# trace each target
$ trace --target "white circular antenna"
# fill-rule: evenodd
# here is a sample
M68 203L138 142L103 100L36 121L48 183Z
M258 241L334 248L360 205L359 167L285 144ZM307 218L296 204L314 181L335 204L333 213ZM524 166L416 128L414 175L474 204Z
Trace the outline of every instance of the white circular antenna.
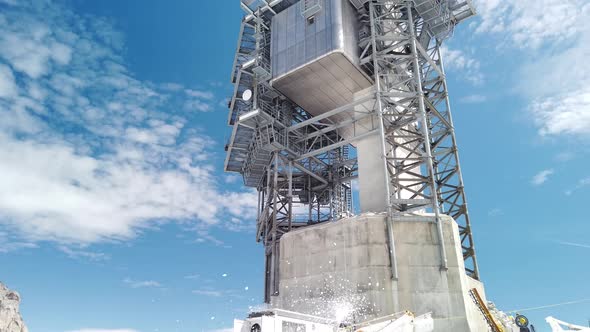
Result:
M242 95L242 99L245 101L249 101L252 97L252 91L249 89L248 89L244 91Z

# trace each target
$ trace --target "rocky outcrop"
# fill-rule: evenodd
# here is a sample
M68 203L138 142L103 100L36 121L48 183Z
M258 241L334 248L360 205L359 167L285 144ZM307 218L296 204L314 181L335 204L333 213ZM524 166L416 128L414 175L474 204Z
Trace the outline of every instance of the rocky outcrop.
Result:
M29 332L23 321L19 311L20 300L20 296L17 292L9 290L6 286L0 283L0 332Z

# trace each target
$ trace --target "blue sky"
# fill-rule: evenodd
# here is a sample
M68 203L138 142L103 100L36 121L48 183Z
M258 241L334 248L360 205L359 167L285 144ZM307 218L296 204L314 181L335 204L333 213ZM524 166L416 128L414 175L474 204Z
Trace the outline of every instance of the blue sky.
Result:
M52 332L79 331L218 331L232 326L232 320L262 302L263 249L254 242L253 221L256 194L241 186L239 178L222 173L223 146L227 136L225 100L231 90L229 74L242 12L237 1L38 1L0 0L0 237L0 280L23 295L22 313L31 331ZM479 16L459 27L445 48L449 87L481 274L489 298L505 311L590 299L590 227L587 207L590 196L590 62L590 5L582 0L478 0ZM548 315L583 325L590 316L590 302L583 302L526 312L541 331L548 331L542 319Z

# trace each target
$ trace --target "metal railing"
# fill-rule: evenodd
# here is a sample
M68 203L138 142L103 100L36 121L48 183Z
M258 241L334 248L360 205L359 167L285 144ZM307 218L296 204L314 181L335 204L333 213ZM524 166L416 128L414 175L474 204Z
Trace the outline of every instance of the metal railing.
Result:
M307 19L308 19L317 13L321 10L321 7L320 0L301 0L300 4L301 6L301 12L303 16Z

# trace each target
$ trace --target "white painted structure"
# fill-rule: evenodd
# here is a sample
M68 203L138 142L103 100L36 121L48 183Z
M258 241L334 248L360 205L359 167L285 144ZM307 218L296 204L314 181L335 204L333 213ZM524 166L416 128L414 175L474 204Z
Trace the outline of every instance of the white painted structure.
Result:
M567 332L571 331L586 332L590 332L590 327L585 327L568 323L557 319L553 317L550 316L546 318L546 322L551 326L552 330L552 332Z
M411 312L405 312L384 317L359 324L351 325L342 324L338 321L282 310L275 309L271 311L251 314L249 318L243 321L239 320L234 320L234 332L429 332L433 331L433 322L432 317L428 314L416 317Z

